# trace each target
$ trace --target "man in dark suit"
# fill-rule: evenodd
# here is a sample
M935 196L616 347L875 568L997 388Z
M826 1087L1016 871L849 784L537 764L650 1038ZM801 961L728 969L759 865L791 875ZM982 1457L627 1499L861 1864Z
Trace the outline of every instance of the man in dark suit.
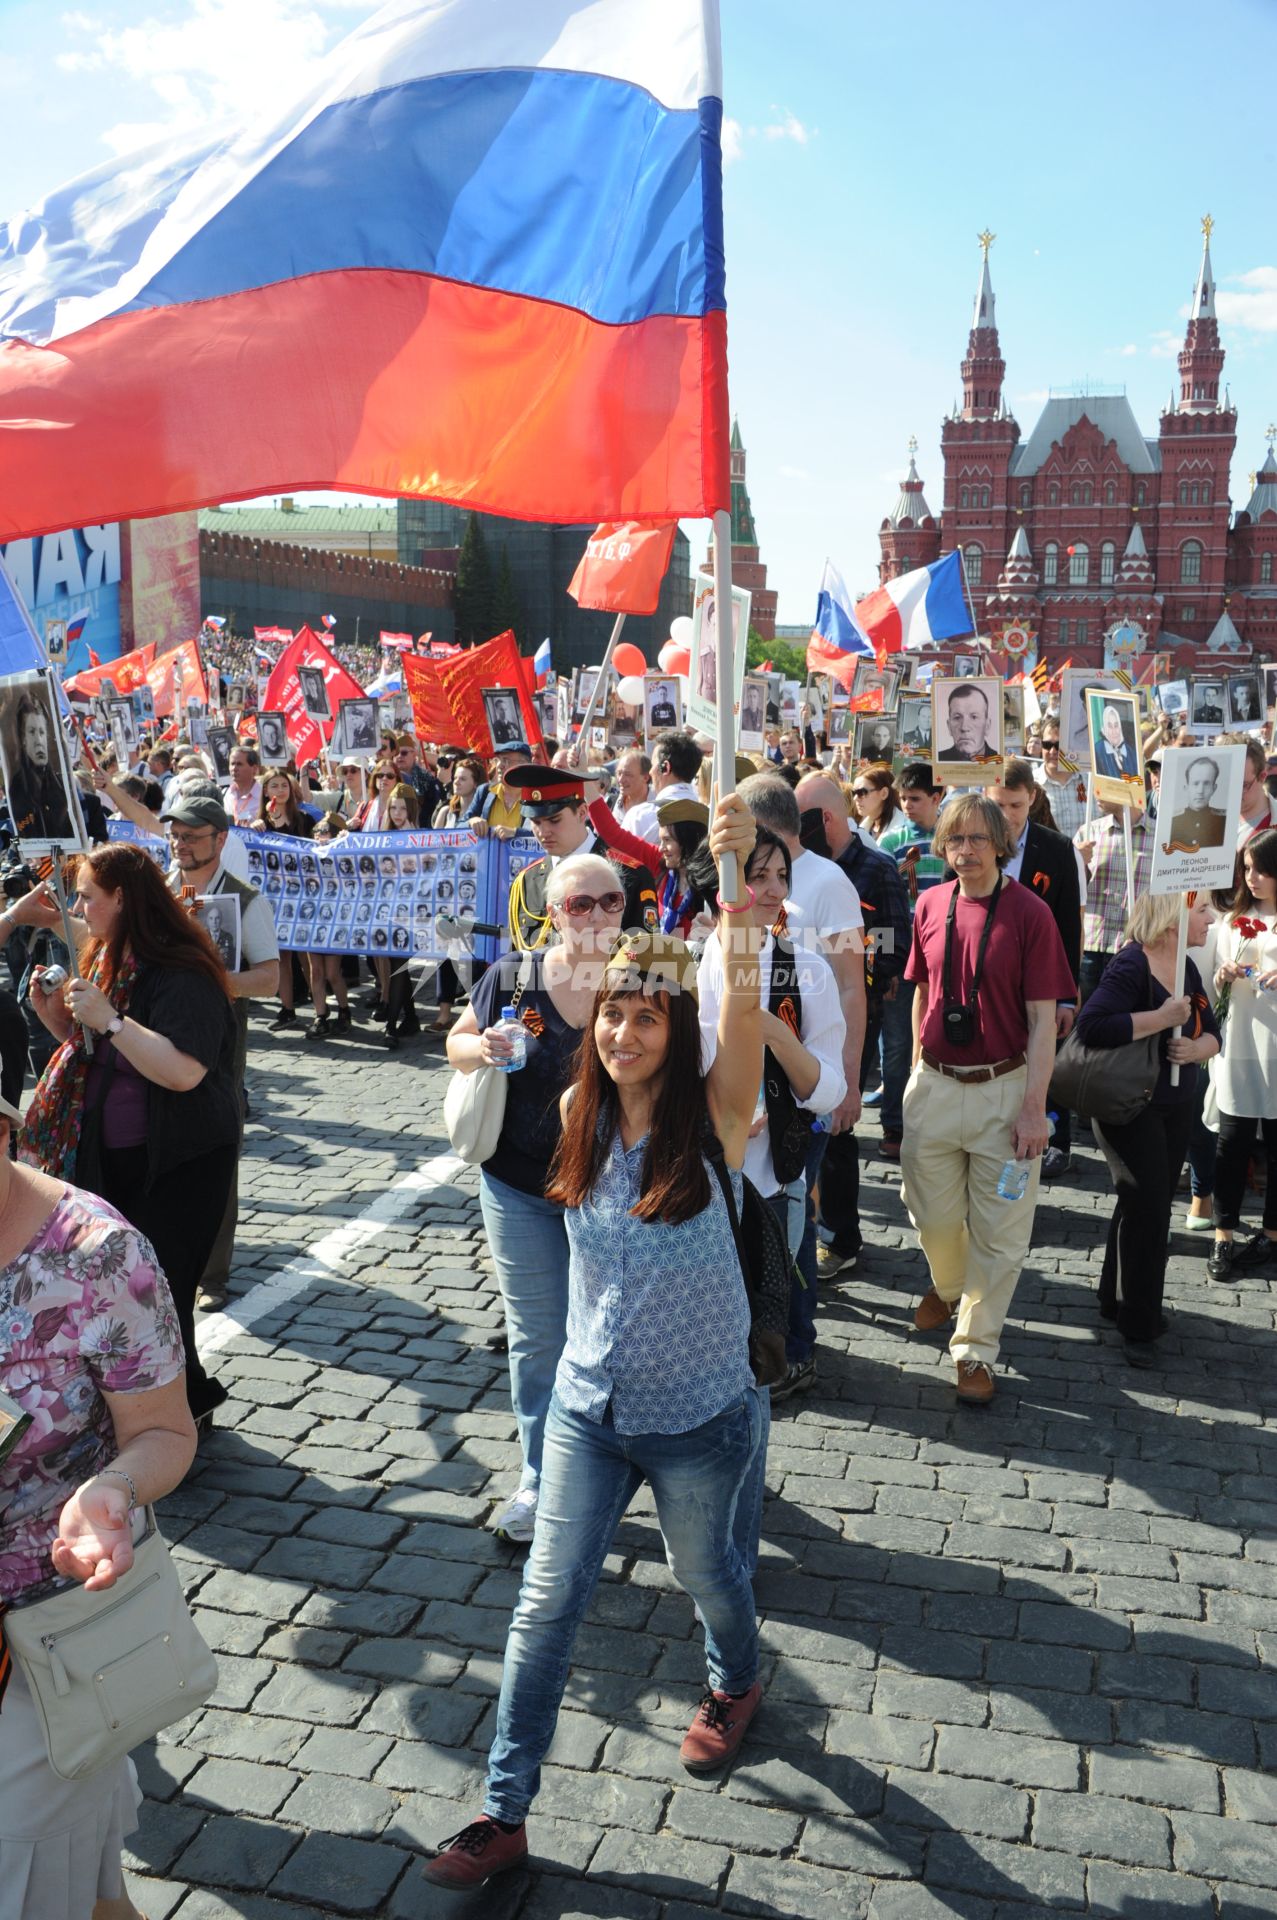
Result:
M1055 920L1075 987L1079 981L1082 947L1082 880L1079 856L1067 836L1030 822L1029 813L1037 785L1030 762L1014 757L1004 763L1002 784L992 786L988 791L1005 818L1015 843L1011 857L1003 869L1004 874L1035 892L1049 908ZM1055 1134L1043 1158L1042 1177L1047 1180L1071 1171L1071 1114L1062 1110L1057 1117ZM1063 1040L1072 1029L1076 1012L1076 1001L1058 1003L1056 1021L1057 1040Z

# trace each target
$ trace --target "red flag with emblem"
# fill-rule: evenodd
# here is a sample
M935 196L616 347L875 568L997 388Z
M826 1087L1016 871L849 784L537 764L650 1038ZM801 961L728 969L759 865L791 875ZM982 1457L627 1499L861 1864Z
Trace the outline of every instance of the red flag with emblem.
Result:
M285 714L287 736L299 762L317 757L331 735L333 723L315 721L305 711L298 670L303 665L322 669L332 712L335 717L342 699L363 697L364 690L339 663L316 634L304 626L278 660L267 682L263 704L266 711Z

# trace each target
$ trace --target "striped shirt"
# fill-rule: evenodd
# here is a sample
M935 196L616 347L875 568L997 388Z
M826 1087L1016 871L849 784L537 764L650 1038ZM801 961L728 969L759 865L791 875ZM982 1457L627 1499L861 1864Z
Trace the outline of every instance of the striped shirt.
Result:
M1124 941L1124 931L1133 903L1128 894L1122 822L1105 814L1095 826L1088 888L1085 896L1083 938L1084 951L1117 953ZM1136 898L1148 890L1154 849L1154 836L1146 815L1140 814L1131 822ZM1084 833L1079 830L1074 844L1084 844Z
M1046 794L1057 830L1072 839L1084 824L1086 817L1086 780L1083 774L1070 775L1066 780L1058 781L1047 778L1043 762L1035 761L1033 767L1035 778Z
M908 883L910 870L917 885L909 888L911 898L940 883L945 877L945 862L931 852L934 829L926 829L907 819L903 823L888 829L877 843L879 851L887 854L898 864Z

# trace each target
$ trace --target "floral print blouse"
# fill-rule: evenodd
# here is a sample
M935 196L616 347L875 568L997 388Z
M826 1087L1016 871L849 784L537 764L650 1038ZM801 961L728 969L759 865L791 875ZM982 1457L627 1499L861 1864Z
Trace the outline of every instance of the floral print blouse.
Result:
M184 1347L169 1289L150 1244L101 1198L67 1185L48 1219L0 1276L0 1388L34 1417L14 1450L0 1464L0 1601L45 1580L51 1573L50 1552L62 1506L73 1490L103 1467L116 1451L111 1417L102 1393L136 1393L166 1385L184 1371Z

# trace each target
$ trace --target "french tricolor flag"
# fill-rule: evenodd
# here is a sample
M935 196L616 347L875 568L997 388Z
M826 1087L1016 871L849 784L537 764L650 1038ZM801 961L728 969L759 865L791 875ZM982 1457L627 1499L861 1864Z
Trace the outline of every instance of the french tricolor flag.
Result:
M721 157L722 89L718 0L387 0L324 58L295 97L237 129L221 126L112 159L0 228L0 540L307 486L429 497L523 519L567 523L707 517L730 503ZM227 433L228 419L251 421L251 432Z
M551 670L551 642L547 636L537 649L533 657L533 666L537 688L544 686Z

